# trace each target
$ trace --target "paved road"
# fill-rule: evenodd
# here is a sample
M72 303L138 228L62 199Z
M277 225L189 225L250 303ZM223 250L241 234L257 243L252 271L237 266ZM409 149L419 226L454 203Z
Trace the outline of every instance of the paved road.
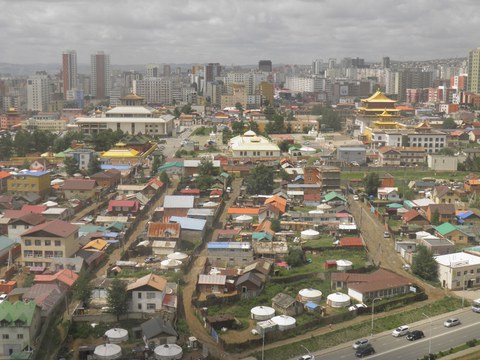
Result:
M475 338L479 338L480 332L480 314L475 314L469 309L462 309L451 313L433 317L431 323L426 318L414 324L408 324L411 330L421 330L425 333L425 338L412 342L408 341L405 337L395 338L391 335L391 331L387 331L379 334L369 339L376 351L376 354L369 356L368 359L387 360L395 359L402 360L414 360L422 357L428 353L430 346L432 353L437 353L441 351L446 351L453 347L463 344L467 341ZM341 360L355 359L355 352L352 348L352 343L350 342L327 350L313 353L316 360L336 359ZM448 318L453 316L458 317L463 324L450 328L443 327L443 322Z

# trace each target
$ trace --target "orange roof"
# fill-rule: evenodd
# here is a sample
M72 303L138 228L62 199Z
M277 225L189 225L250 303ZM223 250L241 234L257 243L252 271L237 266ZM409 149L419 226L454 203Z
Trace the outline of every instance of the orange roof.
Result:
M3 179L13 176L8 172L0 171L0 180Z
M164 292L167 284L167 280L161 276L151 273L147 275L146 275L132 283L127 286L127 291L136 290L134 289L145 287L143 286L148 286L160 291Z
M243 214L250 215L259 215L261 211L261 209L259 208L234 208L232 207L227 210L227 211L228 214L233 215L239 215Z
M340 246L343 247L347 246L356 247L363 247L363 240L359 237L346 237L340 239Z
M405 105L397 105L396 108L403 111L414 111L415 109L413 107Z
M465 182L469 185L480 185L480 179L469 179Z
M180 234L181 226L177 223L165 223L153 222L149 224L148 231L148 237L159 237L178 238Z
M275 233L271 228L271 221L266 219L256 227L255 232L267 232L272 234L273 236Z
M283 213L286 211L287 200L279 196L272 196L265 201L265 204L271 204L274 206Z
M54 274L48 275L36 275L34 279L36 283L39 282L47 283L52 282L59 281L65 284L70 287L75 283L79 276L78 274L77 274L73 271L69 269L64 269Z

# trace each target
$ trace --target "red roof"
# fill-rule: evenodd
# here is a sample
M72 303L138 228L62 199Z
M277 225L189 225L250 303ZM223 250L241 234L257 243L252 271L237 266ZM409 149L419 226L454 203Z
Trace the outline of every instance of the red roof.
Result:
M35 213L40 214L48 209L48 207L44 205L23 205L21 210L24 211L26 211L30 213Z
M185 195L200 195L200 189L182 189L181 191L180 189L180 194Z
M340 246L343 247L362 247L364 246L363 241L361 238L357 237L346 237L340 239Z
M12 176L9 172L0 171L0 180L8 178Z
M47 283L56 282L58 281L63 283L70 287L74 284L77 279L80 276L73 271L69 269L64 269L54 274L48 275L35 275L34 279L36 283Z
M304 194L304 201L320 201L321 199L321 194Z
M108 206L108 212L112 212L114 207L120 207L129 208L133 210L133 211L137 211L139 207L140 204L138 200L110 200Z
M417 210L413 209L405 213L404 213L402 217L405 222L408 222L414 219L419 216L420 216L424 219L423 217Z
M30 236L38 232L45 232L57 237L65 238L69 236L75 232L80 228L77 226L61 220L54 220L52 221L43 223L33 227L21 234L21 236Z
M94 189L96 185L96 181L95 180L83 179L66 179L62 187L63 190L92 190Z
M396 288L404 286L409 286L413 282L409 279L385 269L381 268L373 273L363 274L341 273L331 273L331 282L343 282L347 283L347 287L360 293L364 293Z

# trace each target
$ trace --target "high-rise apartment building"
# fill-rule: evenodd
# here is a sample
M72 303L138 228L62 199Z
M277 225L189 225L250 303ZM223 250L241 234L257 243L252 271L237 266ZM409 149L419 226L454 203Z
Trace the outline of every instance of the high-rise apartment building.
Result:
M91 95L98 99L102 99L106 98L110 96L111 82L110 75L111 77L110 68L110 56L106 54L102 51L97 52L97 54L91 55Z
M77 81L78 83L77 74L77 54L75 50L68 50L63 52L62 57L63 81L63 93L64 99L67 99L67 91L77 88Z
M205 70L204 72L205 76L205 80L206 82L215 81L217 77L221 76L221 65L218 63L209 63L205 66Z
M134 86L137 95L143 96L148 104L170 104L173 98L172 95L172 81L160 78L151 77L149 78L145 78L142 80L138 80L134 81Z
M382 68L386 69L390 68L390 58L388 57L383 57L382 60Z
M48 105L50 98L49 83L49 79L46 73L41 72L28 78L27 83L27 109L34 111L39 111L43 112L48 110Z
M148 78L156 78L161 76L160 70L160 66L157 64L147 64L146 67L146 72L145 77Z
M171 74L171 66L167 64L164 64L163 67L163 76L170 76ZM177 70L179 69L178 67Z
M467 87L467 91L475 93L480 93L480 48L470 50L468 60L468 68Z
M259 71L264 72L272 72L273 68L272 65L272 61L270 60L260 60L258 64L258 67Z

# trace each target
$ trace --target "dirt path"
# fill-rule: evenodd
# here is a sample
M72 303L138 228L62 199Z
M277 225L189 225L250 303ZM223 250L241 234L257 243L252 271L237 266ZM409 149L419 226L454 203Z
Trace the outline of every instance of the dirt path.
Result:
M186 285L183 287L182 296L185 318L191 335L196 337L200 342L208 347L209 352L214 358L221 359L235 359L232 355L225 352L213 339L206 331L202 323L197 317L195 313L195 309L192 304L192 299L194 292L198 275L202 270L207 259L207 249L205 247L194 261L193 265L189 272L184 277ZM232 186L233 191L230 195L230 199L226 203L223 212L214 226L214 228L223 228L224 225L227 219L227 214L226 210L232 205L239 194L241 183L241 179L234 179ZM204 243L206 243L212 240L214 229L210 229Z

